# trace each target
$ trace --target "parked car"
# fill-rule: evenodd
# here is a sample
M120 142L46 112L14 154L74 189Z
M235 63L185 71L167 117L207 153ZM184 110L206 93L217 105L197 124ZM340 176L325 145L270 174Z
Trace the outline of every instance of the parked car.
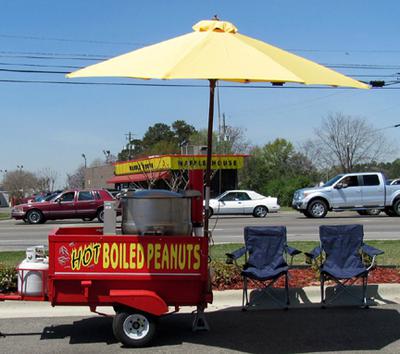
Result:
M79 218L86 221L92 221L96 216L101 223L104 219L104 201L110 201L115 200L107 190L99 189L95 190L68 190L59 194L47 201L32 202L15 206L12 210L11 215L14 219L23 220L31 224L38 224L43 223L47 220L66 219Z
M366 173L351 173L338 175L333 178L320 187L308 188L297 190L294 194L292 204L293 208L301 212L307 217L318 218L325 217L328 211L336 211L353 210L358 212L363 215L374 212L373 209L384 211L388 216L400 216L400 185L388 185L383 174L376 172L368 172Z
M213 215L234 214L243 214L241 215L249 214L255 217L265 217L270 212L277 212L280 208L276 197L266 197L253 191L247 190L230 190L213 199L210 200L209 218Z

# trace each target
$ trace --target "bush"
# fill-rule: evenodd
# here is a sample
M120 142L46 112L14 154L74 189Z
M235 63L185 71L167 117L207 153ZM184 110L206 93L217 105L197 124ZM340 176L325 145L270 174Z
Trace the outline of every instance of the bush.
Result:
M0 292L13 292L17 290L17 272L15 268L16 267L5 266L7 265L0 264Z
M237 287L241 287L242 277L238 268L233 265L229 265L218 261L211 261L211 279L213 287L219 290L228 289L232 289Z

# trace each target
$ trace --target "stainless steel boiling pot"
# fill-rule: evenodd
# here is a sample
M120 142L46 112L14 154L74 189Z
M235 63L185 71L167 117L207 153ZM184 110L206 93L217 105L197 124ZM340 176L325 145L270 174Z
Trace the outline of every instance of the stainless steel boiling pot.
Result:
M122 203L122 230L123 234L158 235L190 235L192 231L191 214L191 198L200 196L200 192L194 191L189 191L184 194L174 192L166 190L141 190L137 191L128 191L121 197Z

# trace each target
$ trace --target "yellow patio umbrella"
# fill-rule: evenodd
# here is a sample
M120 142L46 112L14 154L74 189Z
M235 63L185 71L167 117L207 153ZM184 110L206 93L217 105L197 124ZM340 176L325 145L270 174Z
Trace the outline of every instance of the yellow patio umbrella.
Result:
M67 78L86 77L123 77L145 79L202 79L209 80L210 88L208 128L208 140L207 161L205 177L206 192L205 215L208 215L210 190L212 141L212 136L214 105L214 91L217 80L246 83L251 82L268 82L280 84L287 82L316 85L340 86L367 89L369 86L311 61L250 37L240 34L231 22L215 20L203 20L193 26L193 32L130 52L84 68L68 74ZM204 218L204 233L208 236L208 217Z

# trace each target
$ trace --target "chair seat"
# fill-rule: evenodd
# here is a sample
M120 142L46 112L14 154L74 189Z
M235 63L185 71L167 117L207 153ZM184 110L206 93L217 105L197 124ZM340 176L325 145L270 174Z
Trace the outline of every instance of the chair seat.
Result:
M338 267L328 267L324 264L321 269L321 273L323 273L329 276L330 275L338 279L348 279L361 276L363 273L367 273L367 271L365 267L350 268L342 269Z
M275 268L269 267L267 267L260 269L253 267L248 267L242 271L242 275L247 277L253 279L261 281L272 279L288 271L288 266L282 266L280 267Z

